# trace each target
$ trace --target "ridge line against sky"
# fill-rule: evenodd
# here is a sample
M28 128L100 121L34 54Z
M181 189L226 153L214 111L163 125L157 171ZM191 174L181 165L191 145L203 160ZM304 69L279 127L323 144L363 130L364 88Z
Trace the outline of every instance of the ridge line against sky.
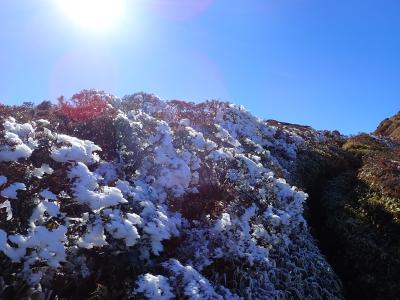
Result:
M59 3L66 0L15 0L0 2L0 103L19 104L25 101L39 102L46 99L54 101L61 95L69 96L82 89L96 88L120 96L140 91L154 93L165 99L179 99L198 102L208 99L219 99L242 105L260 118L309 125L317 129L337 129L346 134L373 131L381 120L398 112L400 108L398 97L400 90L400 2L391 0L376 1L258 0L187 0L185 6L181 0L120 0L123 7L109 29L100 21L97 27L93 20L78 19L76 12L83 12L82 4L70 8L69 16Z

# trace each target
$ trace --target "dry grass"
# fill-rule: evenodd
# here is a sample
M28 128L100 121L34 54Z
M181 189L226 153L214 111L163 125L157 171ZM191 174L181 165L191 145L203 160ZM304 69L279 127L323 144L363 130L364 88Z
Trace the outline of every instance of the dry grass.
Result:
M358 174L360 180L367 184L371 189L383 195L396 198L400 198L400 148L396 149L392 149L365 156L363 165Z
M351 152L356 155L358 156L362 156L373 152L383 150L388 147L380 140L375 138L368 134L364 133L363 133L356 136L354 136L350 138L345 142L343 146L343 150Z

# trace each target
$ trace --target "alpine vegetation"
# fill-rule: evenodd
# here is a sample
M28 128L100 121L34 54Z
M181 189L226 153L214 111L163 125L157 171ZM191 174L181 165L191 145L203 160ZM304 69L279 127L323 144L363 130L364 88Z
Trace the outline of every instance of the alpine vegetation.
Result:
M61 98L58 106L47 102L34 106L28 104L18 107L0 106L0 297L50 299L57 298L196 299L342 299L341 283L320 251L310 233L302 210L308 194L287 183L295 167L299 150L305 147L305 139L293 130L287 130L258 119L241 107L224 102L212 101L197 104L180 101L164 101L153 95L138 93L121 99L98 91L84 90L67 101ZM313 139L324 139L322 132L310 131Z

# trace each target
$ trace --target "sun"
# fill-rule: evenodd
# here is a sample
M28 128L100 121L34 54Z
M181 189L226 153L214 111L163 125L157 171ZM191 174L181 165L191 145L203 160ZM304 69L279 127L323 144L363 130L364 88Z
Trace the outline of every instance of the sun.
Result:
M59 0L59 4L62 11L78 26L82 29L85 29L97 31L105 31L114 28L122 17L124 10L124 0Z

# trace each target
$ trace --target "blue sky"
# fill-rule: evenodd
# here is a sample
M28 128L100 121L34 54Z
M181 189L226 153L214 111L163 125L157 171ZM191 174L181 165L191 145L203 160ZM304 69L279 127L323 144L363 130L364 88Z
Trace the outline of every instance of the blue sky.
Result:
M197 102L207 99L220 99L243 105L259 117L310 125L318 129L337 129L346 134L373 130L381 120L400 111L400 2L385 0L258 0L128 0L124 12L111 30L100 31L80 27L60 9L55 0L0 0L0 102L8 104L17 104L26 101L39 102L44 99L55 100L61 95L69 96L83 88L96 88L121 96L139 91L153 92L165 99L183 99ZM164 7L160 7L158 1L164 1Z

